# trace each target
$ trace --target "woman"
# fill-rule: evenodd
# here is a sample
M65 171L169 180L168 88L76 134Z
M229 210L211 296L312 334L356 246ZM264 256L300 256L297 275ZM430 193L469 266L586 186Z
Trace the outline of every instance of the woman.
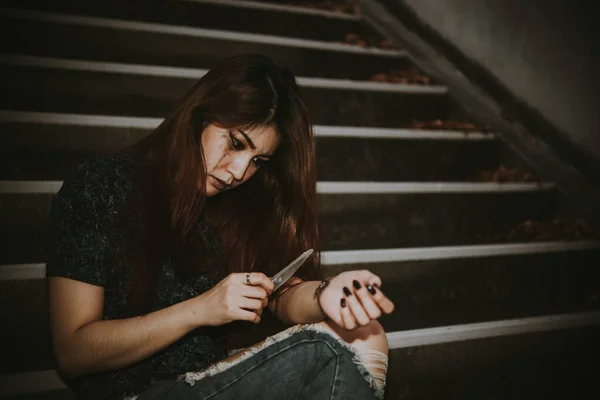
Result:
M207 73L154 132L121 154L86 161L67 179L53 202L51 213L52 251L47 264L51 328L54 349L60 373L82 398L120 399L135 395L139 400L163 398L183 399L326 398L382 398L387 366L387 341L377 317L393 310L393 305L379 289L382 280L368 271L345 272L328 281L318 281L319 254L317 250L296 275L274 294L270 277L305 250L318 247L315 156L309 116L291 72L277 68L269 58L258 55L233 56ZM250 322L258 325L265 307L281 321L293 327L232 355L231 345Z

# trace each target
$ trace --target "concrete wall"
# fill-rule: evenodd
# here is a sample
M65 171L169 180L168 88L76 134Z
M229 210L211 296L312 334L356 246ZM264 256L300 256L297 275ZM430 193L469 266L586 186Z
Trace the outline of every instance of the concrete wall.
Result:
M578 149L600 161L600 82L599 43L592 39L600 30L593 25L600 25L597 1L591 0L383 0L388 1L401 1L412 9L422 21L431 26L469 58L484 67L502 83L516 97L538 111L550 122L567 135L569 141Z

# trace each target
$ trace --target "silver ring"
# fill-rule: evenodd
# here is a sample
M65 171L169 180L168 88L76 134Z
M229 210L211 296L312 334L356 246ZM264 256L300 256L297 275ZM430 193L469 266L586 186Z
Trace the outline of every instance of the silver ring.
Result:
M251 285L250 280L250 273L247 273L246 278L246 283L247 285Z

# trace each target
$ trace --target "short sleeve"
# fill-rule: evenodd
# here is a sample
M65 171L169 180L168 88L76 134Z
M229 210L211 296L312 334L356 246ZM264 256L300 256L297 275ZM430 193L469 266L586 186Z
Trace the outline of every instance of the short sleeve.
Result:
M120 245L119 235L116 229L117 218L125 203L126 194L117 171L106 161L95 160L81 164L65 182L53 200L50 212L50 223L51 245L46 267L46 277L60 276L100 286L106 286L108 272Z

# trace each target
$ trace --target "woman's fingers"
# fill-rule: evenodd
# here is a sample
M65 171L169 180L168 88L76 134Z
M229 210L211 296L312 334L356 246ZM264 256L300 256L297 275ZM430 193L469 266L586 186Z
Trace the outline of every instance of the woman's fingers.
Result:
M388 314L394 311L394 304L387 298L381 290L382 281L380 277L374 274L367 270L358 271L358 280L363 283L364 287L370 295L370 297L381 311ZM368 300L365 300L367 304L368 304ZM371 310L367 309L368 313ZM364 298L360 296L361 300Z
M262 310L264 306L262 301L258 299L254 299L243 297L241 299L240 309L241 308L248 310L256 311L257 310Z
M341 309L343 323L342 325L348 329L354 329L356 325L361 326L367 325L370 321L379 318L383 313L391 313L394 309L393 303L384 295L377 285L381 281L378 277L369 273L369 275L363 278L369 278L361 283L357 278L352 281L352 290L347 287L343 288L348 310Z
M257 285L252 285L244 284L242 288L242 292L241 294L245 297L257 299L261 300L263 308L268 305L269 298L268 300L269 292L263 286ZM257 281L259 279L263 279L259 276L265 274L250 274L250 281L253 282Z
M239 319L240 320L244 320L252 322L256 324L258 324L261 320L261 316L255 312L242 309L240 309Z
M348 330L352 330L356 328L357 324L355 319L348 307L346 298L342 298L340 302L341 312L341 326Z
M370 319L376 319L380 317L382 311L376 301L371 297L374 292L374 287L370 285L363 285L354 279L353 284L355 289L355 293L363 307L366 313Z
M344 287L343 290L346 297L347 305L355 319L358 324L362 326L367 325L370 321L370 319L359 300L354 294L348 287Z
M363 270L360 275L361 281L362 282L366 284L373 285L380 287L381 287L382 283L382 281L380 277L367 270Z
M273 291L274 287L274 283L263 273L254 272L244 273L239 274L243 284L250 286L257 286L262 288L270 295Z
M263 301L264 305L266 306L268 302L268 294L266 290L259 286L252 286L244 285L241 292L242 296L249 298L259 299L259 300Z
M392 312L395 307L393 303L388 299L378 287L373 285L369 285L367 289L370 293L372 298L377 304L382 311L388 314Z
M256 299L246 298L244 297L240 306L240 311L242 315L242 319L246 319L249 321L256 323L260 322L260 320L264 308L263 301ZM248 313L254 314L254 316L249 314Z

